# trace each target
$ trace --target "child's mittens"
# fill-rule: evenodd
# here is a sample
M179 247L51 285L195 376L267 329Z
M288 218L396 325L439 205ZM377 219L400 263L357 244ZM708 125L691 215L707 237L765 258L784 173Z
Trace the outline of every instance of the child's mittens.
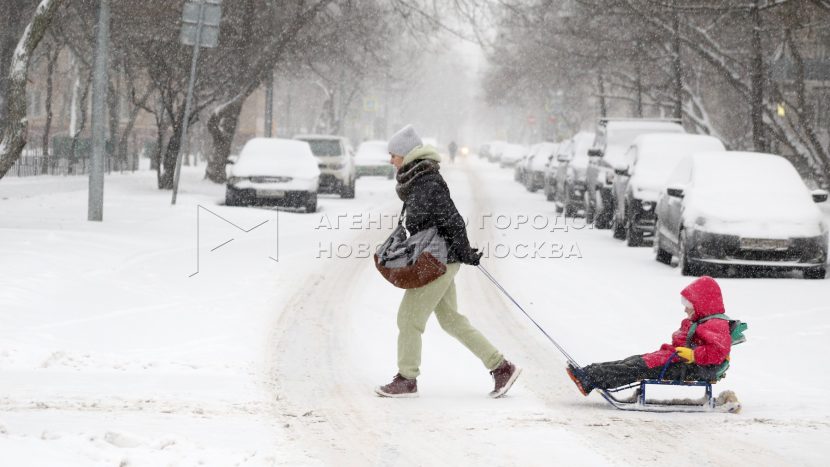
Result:
M694 363L695 359L693 349L686 347L676 347L675 350L679 358L680 358L686 363Z

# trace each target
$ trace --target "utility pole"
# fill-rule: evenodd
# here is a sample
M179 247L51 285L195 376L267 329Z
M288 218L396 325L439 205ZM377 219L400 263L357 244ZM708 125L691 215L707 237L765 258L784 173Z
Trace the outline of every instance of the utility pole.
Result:
M89 178L88 201L88 221L102 221L103 213L104 163L106 148L105 123L107 114L106 109L108 86L108 75L107 71L109 39L110 5L108 0L100 0L99 3L94 66L92 106L92 131L93 147Z

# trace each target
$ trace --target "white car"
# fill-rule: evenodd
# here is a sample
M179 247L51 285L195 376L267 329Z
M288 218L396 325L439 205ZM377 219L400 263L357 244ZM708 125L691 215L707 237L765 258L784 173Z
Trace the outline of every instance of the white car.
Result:
M502 168L515 166L528 152L528 148L522 145L507 143L503 148L503 150L499 159L499 163Z
M354 161L354 151L348 139L342 136L305 134L295 136L294 139L308 142L314 155L318 161L318 166L321 172L319 193L338 193L343 198L355 198L356 169Z
M617 205L614 214L612 229L614 238L626 239L628 246L641 246L646 237L653 237L655 219L655 208L660 192L664 189L668 178L681 159L695 153L703 152L726 151L723 143L714 136L679 133L654 133L639 136L624 155L624 167L618 168L613 182Z
M544 142L535 146L524 170L524 183L527 190L532 192L545 187L545 173L550 164L554 164L557 162L552 158L557 151L559 146L557 143L548 142Z
M674 170L658 203L655 242L656 260L668 264L676 254L683 275L697 275L707 268L725 267L741 267L753 270L764 268L801 270L806 278L821 279L825 278L828 253L828 226L815 203L827 201L828 191L816 190L811 193L791 163L783 157L760 153L723 151L696 154L683 159Z
M390 162L390 156L388 150L388 144L386 141L374 140L364 142L359 145L355 156L356 172L357 177L365 176L380 175L385 176L390 179L394 176L395 172L394 166Z
M316 212L320 172L315 158L308 143L302 141L272 138L254 138L246 143L238 158L228 170L228 176L226 188L226 205L231 206L269 203L303 207L308 212Z

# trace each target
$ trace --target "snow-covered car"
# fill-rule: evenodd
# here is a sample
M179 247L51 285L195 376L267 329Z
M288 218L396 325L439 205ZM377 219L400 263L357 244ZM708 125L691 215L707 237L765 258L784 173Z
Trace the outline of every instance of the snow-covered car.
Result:
M579 132L561 146L557 154L557 162L556 167L551 176L547 177L546 184L554 186L545 190L553 192L553 199L556 203L557 209L563 211L566 217L572 217L577 215L581 209L589 219L589 213L587 205L588 186L586 182L588 163L588 152L595 137L594 133L586 132Z
M823 190L810 191L790 162L777 155L746 152L711 152L694 154L683 159L672 172L658 203L654 246L657 261L669 264L673 255L678 256L682 275L697 275L707 267L745 267L751 270L769 268L801 270L806 278L825 278L828 250L828 226L815 203L826 201L828 193Z
M234 164L229 168L226 189L226 205L231 206L265 203L304 207L307 212L316 212L320 172L315 158L308 143L302 141L272 138L254 138L246 143Z
M661 133L653 133L639 136L624 155L624 167L617 168L615 172L613 192L623 194L615 197L616 205L612 228L613 236L619 239L626 239L628 246L639 246L643 244L644 238L653 236L656 217L655 210L659 194L665 188L666 182L672 171L683 158L698 152L714 152L726 150L722 142L715 137L704 135Z
M614 171L625 166L624 153L638 136L649 133L686 133L679 120L672 119L626 118L603 118L598 121L595 141L590 153L590 163L587 175L590 196L587 209L594 218L594 227L602 229L610 228L616 207L613 189Z
M489 143L488 161L493 162L499 162L506 146L509 144L503 141L493 141Z
M551 163L555 163L553 159L559 145L551 142L546 142L538 144L534 147L523 172L525 186L528 191L533 192L544 187L545 183L545 170Z
M363 142L358 146L355 157L356 173L356 177L367 176L373 176L377 175L384 176L391 179L395 173L394 167L390 162L390 157L388 151L388 145L387 141L373 140Z
M499 159L499 165L503 168L514 167L528 152L528 148L522 145L518 144L507 143L504 146Z
M354 159L354 151L348 139L342 136L305 134L307 135L296 135L293 139L307 142L318 161L318 166L321 172L319 193L338 193L343 198L354 198L355 194L356 170Z

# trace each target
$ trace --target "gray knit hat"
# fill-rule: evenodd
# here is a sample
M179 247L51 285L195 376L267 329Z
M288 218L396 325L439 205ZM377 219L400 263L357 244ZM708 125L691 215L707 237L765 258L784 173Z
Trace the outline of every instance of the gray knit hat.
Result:
M401 156L405 156L417 147L423 145L422 140L411 125L407 125L391 137L388 143L388 152L395 155Z

